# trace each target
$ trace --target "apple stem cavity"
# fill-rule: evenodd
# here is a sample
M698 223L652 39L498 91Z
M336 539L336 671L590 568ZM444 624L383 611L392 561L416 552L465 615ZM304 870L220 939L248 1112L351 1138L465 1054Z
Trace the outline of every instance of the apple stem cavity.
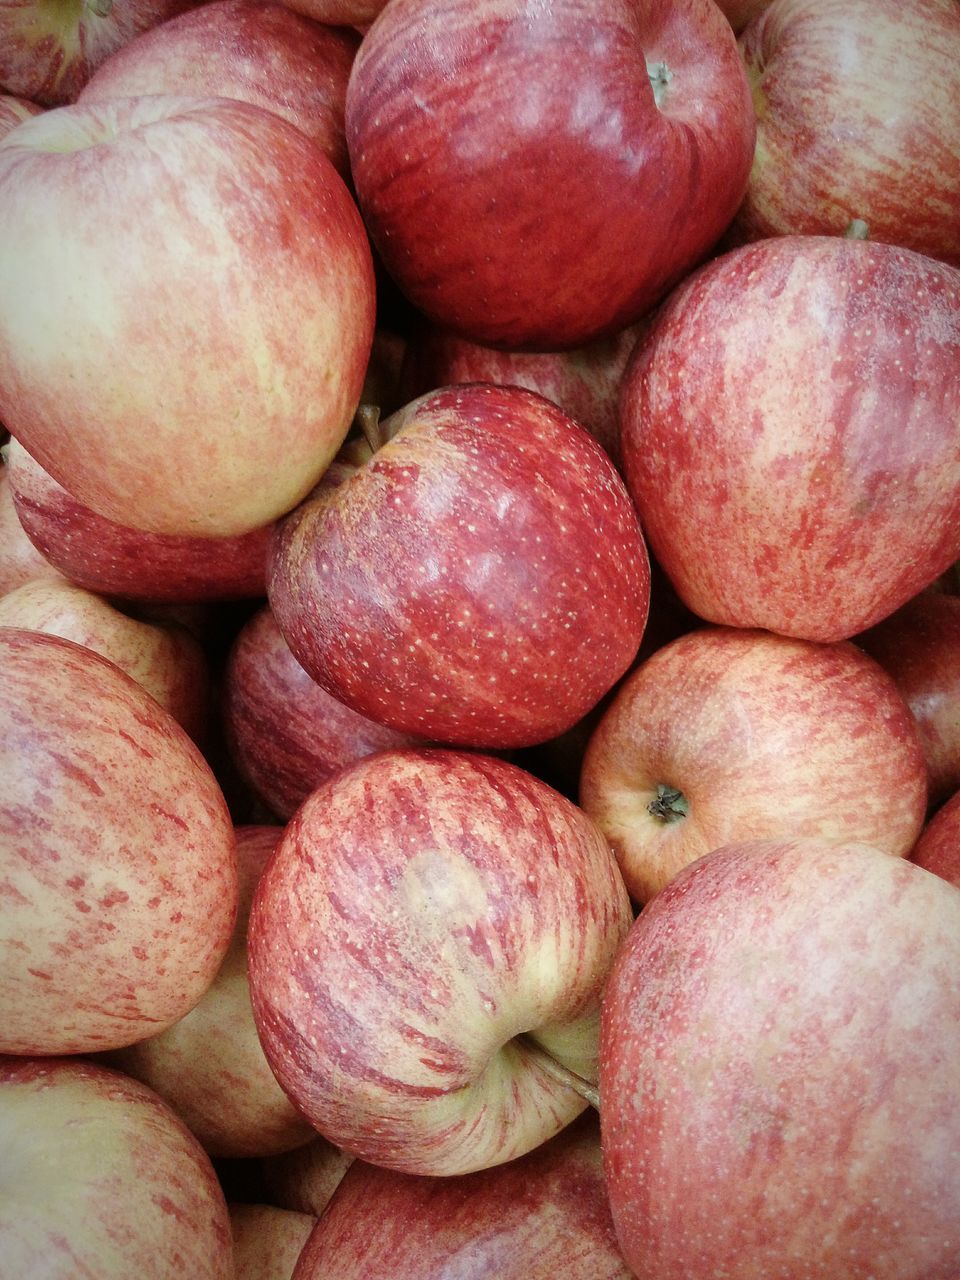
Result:
M689 809L688 801L681 791L665 784L657 784L655 797L650 802L647 807L648 812L653 816L661 819L665 822L676 822L687 816Z
M869 237L869 225L865 220L858 218L853 218L848 225L844 233L844 238L855 240L867 240Z
M87 0L87 7L98 17L105 18L109 16L113 9L113 0Z
M648 74L653 91L655 102L658 108L662 107L667 88L673 77L672 73L663 61L648 65Z
M533 1059L543 1072L556 1081L567 1086L588 1102L594 1109L599 1110L599 1091L595 1085L561 1063L531 1037L526 1034L521 1034L517 1038L526 1054Z

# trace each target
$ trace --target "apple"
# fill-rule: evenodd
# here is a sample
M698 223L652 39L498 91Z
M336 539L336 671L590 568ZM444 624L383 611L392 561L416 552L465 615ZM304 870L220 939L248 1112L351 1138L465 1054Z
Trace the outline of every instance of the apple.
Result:
M349 169L344 131L344 106L347 82L359 40L357 32L320 24L281 4L255 0L211 0L145 32L113 53L95 72L77 98L84 103L156 93L234 98L260 105L290 121L318 143L344 178Z
M36 550L68 579L97 593L153 603L200 603L265 596L267 559L272 532L272 524L239 535L217 538L149 533L120 524L99 515L65 489L13 438L4 448L6 465L3 469L21 527Z
M174 1113L151 1090L113 1070L78 1058L0 1058L0 1147L4 1151L0 1200L0 1252L5 1276L55 1280L95 1276L99 1280L167 1280L176 1274L201 1280L234 1280L228 1208L208 1156Z
M730 232L734 240L754 240L781 234L843 234L855 219L865 223L871 240L891 243L960 265L960 31L960 9L954 0L915 0L907 6L892 0L776 0L742 32L740 46L757 110L757 149L745 197Z
M453 1176L511 1160L550 1138L587 1105L570 1081L589 1082L595 1075L599 996L614 955L633 917L612 853L596 827L575 805L509 762L460 751L409 748L378 753L350 766L313 792L294 816L256 889L248 937L251 998L264 1051L281 1085L321 1134L346 1153L402 1172Z
M209 663L200 644L183 626L162 626L139 620L122 612L103 597L61 579L36 579L0 597L0 627L11 627L57 635L87 647L109 659L139 683L181 725L194 740L202 745L206 732L211 696Z
M754 148L755 120L749 89L732 30L712 0L571 0L563 4L532 4L524 0L456 0L439 7L430 0L391 0L371 26L354 63L346 100L346 131L355 188L373 242L402 291L434 322L484 346L551 351L580 346L632 324L709 251L730 222L746 187Z
M925 869L938 875L960 889L960 790L942 804L925 826L911 854L911 860Z
M319 22L336 26L351 26L361 29L366 28L384 7L386 0L290 0L289 7L294 11L305 15Z
M115 50L140 33L187 9L194 0L45 0L0 0L0 89L48 107L72 102L95 68Z
M14 128L36 114L40 114L42 110L40 106L24 98L9 94L0 93L0 137L4 136Z
M372 1276L389 1276L393 1280L490 1280L630 1280L631 1275L618 1249L606 1196L596 1115L590 1113L530 1153L502 1166L456 1177L434 1178L401 1174L357 1161L347 1172L330 1205L313 1230L293 1273L293 1280L365 1280Z
M265 1157L259 1163L259 1175L269 1202L283 1209L311 1215L316 1219L321 1216L354 1158L319 1135L315 1135L310 1142L283 1153Z
M229 1208L234 1250L235 1280L291 1280L299 1255L315 1224L314 1216L284 1210L271 1205L248 1203L230 1203Z
M672 293L639 344L623 381L621 401L623 469L654 554L688 607L708 622L754 627L819 641L847 639L891 613L960 558L960 281L960 271L930 258L884 244L815 236L783 236L732 250L696 271Z
M283 828L265 825L243 825L235 830L239 876L239 907L232 939L219 971L197 1005L171 1027L111 1055L111 1063L155 1090L181 1117L212 1157L242 1158L271 1155L303 1144L315 1137L315 1131L297 1111L277 1084L260 1046L250 1004L246 956L246 930L252 896L262 871L278 842Z
M728 1280L781 1276L853 1280L951 1280L960 1267L960 892L931 873L867 846L787 839L736 844L714 851L682 871L640 914L611 971L603 1001L599 1087L605 1175L616 1231L627 1262L637 1276L673 1280L722 1275Z
M17 514L12 493L9 472L6 466L0 464L0 597L35 579L59 579L62 575L32 543L24 530Z
M771 4L772 0L717 0L718 6L727 18L735 32L739 33L755 18L760 14Z
M273 112L240 101L154 96L61 107L30 119L0 141L0 415L15 438L74 496L114 521L157 533L214 537L242 534L269 523L308 493L342 442L358 403L373 332L373 277L369 246L354 202L319 145Z
M0 627L0 777L0 883L4 889L3 930L0 943L0 1054L77 1054L120 1047L151 1035L179 1019L201 999L226 953L237 907L237 869L233 829L220 788L198 749L169 713L126 673L88 648L41 632Z
M403 732L455 745L504 748L531 744L562 733L584 715L627 669L641 642L649 600L649 565L642 533L624 484L606 454L588 433L548 400L518 387L469 384L443 388L412 402L382 424L386 442L363 462L359 454L330 469L312 496L277 527L268 574L268 597L279 628L296 659L323 688L359 713Z
M485 382L526 387L553 401L594 436L615 463L619 462L619 427L618 400L621 378L643 326L638 324L574 350L553 353L502 351L476 344L433 326L423 325L409 339L400 382L409 400L440 387L463 382Z
M632 898L646 903L688 863L718 847L747 839L805 837L868 843L894 856L907 857L923 826L927 800L926 769L916 723L890 675L849 641L829 645L756 631L717 627L697 629L672 641L641 663L624 681L594 729L583 756L579 800L610 842Z
M938 805L960 788L960 597L939 592L922 592L890 616L856 638L856 643L879 662L892 676L917 721L927 766L931 805Z
M241 627L229 652L222 682L221 705L227 743L240 775L278 816L287 821L304 799L323 781L348 763L382 749L418 744L420 740L382 725L355 712L322 689L298 663L282 635L269 606L262 607Z

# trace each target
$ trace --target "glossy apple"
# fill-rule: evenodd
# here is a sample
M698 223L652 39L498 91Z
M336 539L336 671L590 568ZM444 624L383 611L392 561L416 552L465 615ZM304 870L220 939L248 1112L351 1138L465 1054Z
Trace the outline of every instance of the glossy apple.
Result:
M879 662L892 676L918 723L928 774L931 805L938 805L960 788L960 597L940 592L923 592L871 629L856 637L856 643Z
M59 579L62 575L32 543L24 530L17 513L12 494L9 471L6 465L0 465L0 597L34 579Z
M4 887L4 926L0 949L0 1052L24 1054L83 1053L131 1044L176 1021L198 1002L216 973L228 945L237 903L237 871L233 829L220 789L203 757L177 722L129 676L88 648L39 632L0 627L0 772L4 780L0 804L0 882Z
M591 735L583 758L579 801L610 841L632 898L646 903L688 863L720 846L750 839L810 837L869 843L897 857L908 855L923 825L927 799L926 771L917 725L890 675L851 643L823 644L733 628L701 628L678 638L653 654L625 679Z
M732 1280L779 1276L853 1280L948 1280L960 1270L960 1114L956 1106L960 1057L960 892L904 859L891 858L868 846L787 840L730 845L690 865L643 910L618 957L605 990L601 1037L601 1129L607 1187L620 1245L636 1276L673 1280L722 1275Z
M484 345L549 351L579 346L634 322L711 249L733 216L744 191L753 153L755 125L749 90L730 27L711 0L573 0L547 5L521 0L457 0L440 7L428 0L391 0L364 38L348 85L346 127L353 177L365 220L386 267L415 305L438 324Z
M379 753L350 766L314 792L293 818L257 889L249 927L250 994L264 1051L284 1089L324 1136L347 1153L404 1172L450 1175L512 1160L549 1138L584 1109L584 1099L570 1087L570 1071L587 1082L594 1076L599 997L609 966L632 918L628 898L612 855L599 831L579 809L531 776L504 761L465 752L409 749Z
M344 131L344 105L347 82L360 37L354 31L322 25L281 4L251 0L211 0L140 35L110 56L95 72L77 99L85 103L153 93L228 97L254 103L289 120L320 145L343 177L349 172Z
M382 425L387 442L370 457L330 469L310 499L277 527L268 578L268 595L278 626L298 661L323 688L364 716L434 741L497 748L530 744L562 733L588 711L629 666L641 641L649 602L649 566L639 522L619 474L594 440L551 402L522 388L472 384L444 388L412 402Z
M960 437L955 428L960 402L960 270L923 256L882 244L815 236L786 236L758 242L716 258L675 290L640 343L626 374L621 395L624 472L655 555L686 605L706 620L826 641L849 638L893 612L960 557Z
M271 1205L248 1203L230 1203L229 1208L233 1242L235 1280L291 1280L298 1257L315 1224L314 1216L284 1210Z
M358 403L373 330L373 276L368 243L353 200L321 147L276 114L239 101L152 96L62 107L26 121L0 143L0 418L30 453L80 500L117 522L159 533L215 537L246 533L288 511L310 490L340 445Z
M105 599L61 578L33 580L0 598L0 627L12 627L57 635L87 647L109 659L139 683L201 746L207 726L211 697L209 665L200 643L184 627L143 622L122 612Z
M740 46L757 108L757 148L746 194L731 231L732 238L753 240L780 234L843 234L854 219L866 222L870 239L903 246L960 265L960 82L956 70L960 54L960 9L954 0L915 0L907 5L888 0L775 0L741 35Z
M246 934L250 905L256 884L281 835L282 827L241 825L236 832L240 893L238 913L232 939L219 971L197 1005L173 1025L161 1032L113 1054L112 1063L152 1088L169 1103L213 1157L256 1157L289 1150L314 1138L315 1130L295 1109L278 1085L261 1050L250 1004L247 975Z
M189 7L195 0L79 0L75 3L47 3L43 0L0 0L0 89L49 107L72 102L95 68L116 49L144 31Z
M3 1190L0 1196L0 1250L5 1275L48 1280L97 1276L97 1280L167 1280L174 1275L188 1275L199 1280L234 1280L228 1207L208 1157L180 1120L151 1090L117 1072L83 1059L0 1058L0 1147L3 1151Z
M263 607L243 625L231 646L222 681L221 705L226 737L233 759L242 777L279 817L288 820L307 795L340 768L362 757L387 748L420 744L420 740L359 715L319 686L298 663L282 635L268 605Z
M960 792L956 792L936 812L924 828L911 854L911 860L960 888Z
M394 1280L490 1280L630 1280L631 1275L617 1246L603 1179L598 1125L592 1112L530 1153L507 1164L459 1177L429 1178L401 1174L357 1161L350 1169L300 1255L293 1280L317 1280L335 1275L340 1280L364 1280L372 1276L389 1276Z
M155 603L198 603L265 596L267 556L272 533L270 525L234 537L208 538L150 533L111 521L74 497L46 471L14 438L5 447L5 472L20 525L36 549L67 578L89 590L106 595Z

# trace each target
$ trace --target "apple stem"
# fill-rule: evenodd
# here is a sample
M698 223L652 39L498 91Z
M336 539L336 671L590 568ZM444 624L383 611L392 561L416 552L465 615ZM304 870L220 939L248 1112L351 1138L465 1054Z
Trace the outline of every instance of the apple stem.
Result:
M558 1061L546 1050L528 1035L524 1034L517 1037L526 1053L533 1058L539 1067L554 1080L572 1089L589 1103L594 1109L599 1110L599 1092L596 1086Z
M662 105L666 89L673 77L672 73L663 61L653 64L648 64L648 74L653 91L655 102L658 108Z
M867 240L869 237L869 225L865 220L857 218L851 220L844 233L844 238L858 240Z
M652 816L660 818L666 822L674 822L686 817L689 811L689 803L681 791L665 784L658 784L655 798L648 803L647 810Z
M372 453L376 453L384 443L384 436L380 429L380 408L376 405L363 403L358 406L354 416L354 424L359 429L370 448Z

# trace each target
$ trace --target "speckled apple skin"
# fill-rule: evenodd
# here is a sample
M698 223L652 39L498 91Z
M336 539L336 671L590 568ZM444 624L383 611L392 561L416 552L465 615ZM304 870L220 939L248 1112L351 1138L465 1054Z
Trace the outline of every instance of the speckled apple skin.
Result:
M518 747L554 737L580 719L629 667L640 645L649 606L649 561L637 516L618 471L594 439L550 401L519 387L467 384L438 389L401 409L384 427L393 437L352 473L331 471L307 502L277 527L268 574L268 598L281 631L298 661L324 688L364 716L433 741L480 747Z
M229 1216L226 1203L209 1158L175 1113L152 1091L114 1070L80 1059L0 1058L0 1144L3 1150L3 1193L0 1197L0 1255L5 1275L42 1280L169 1280L181 1276L204 1280L234 1280Z
M960 792L957 792L941 806L925 826L911 854L911 860L926 869L938 875L960 889Z
M833 237L784 236L743 247L715 259L676 288L638 346L621 388L622 450L625 474L653 553L687 606L705 620L827 641L849 638L898 608L958 559L960 539L960 270L907 250Z
M589 739L581 770L579 802L602 829L616 855L629 891L637 902L647 902L688 863L718 847L743 840L813 836L872 844L894 856L907 856L924 823L927 799L926 769L917 725L891 676L850 642L827 644L787 638L760 631L718 627L697 629L659 649L626 678ZM682 791L687 804L687 815L668 821L649 812L659 784Z
M320 1280L335 1275L341 1280L364 1280L375 1275L400 1280L491 1280L630 1280L631 1275L618 1248L606 1196L596 1115L590 1112L540 1147L506 1165L454 1178L430 1178L405 1175L360 1162L354 1163L301 1254L292 1280Z
M527 1031L561 1062L588 1080L595 1075L599 995L608 970L632 917L624 885L604 839L583 812L532 776L501 760L458 751L408 749L381 753L354 764L314 792L293 818L257 889L249 929L250 991L261 1041L280 1083L323 1135L350 1154L403 1172L446 1175L472 1171L511 1159L552 1136L584 1109L582 1097L546 1073L517 1036Z
M626 1260L638 1276L682 1280L722 1275L728 1280L954 1280L960 1263L960 892L925 870L866 847L786 840L727 846L684 870L641 914L610 975L602 1011L600 1090L604 1164L613 1215Z
M0 776L0 899L4 905L0 943L0 1052L25 1054L84 1053L133 1043L176 1021L200 1000L226 952L237 906L237 872L234 833L223 795L210 769L183 729L135 681L106 659L67 640L37 632L0 627Z

